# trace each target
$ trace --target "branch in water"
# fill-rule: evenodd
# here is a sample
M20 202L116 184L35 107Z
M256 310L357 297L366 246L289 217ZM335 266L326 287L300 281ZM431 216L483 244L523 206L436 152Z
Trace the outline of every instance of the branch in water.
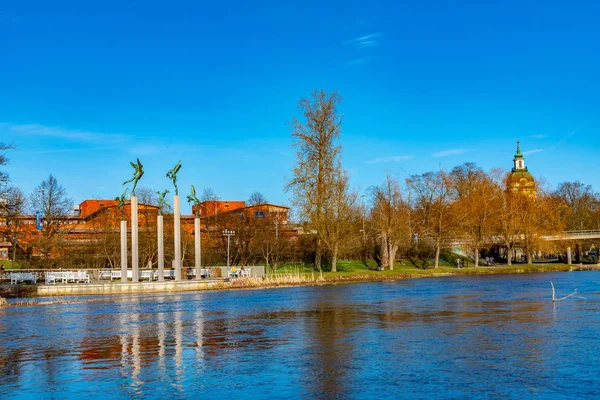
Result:
M577 289L572 293L568 295L561 298L556 298L555 295L555 289L553 284L551 280L552 292L552 301L554 302L566 299L567 298L573 296L577 294ZM585 299L584 297L579 296L575 296L576 298Z

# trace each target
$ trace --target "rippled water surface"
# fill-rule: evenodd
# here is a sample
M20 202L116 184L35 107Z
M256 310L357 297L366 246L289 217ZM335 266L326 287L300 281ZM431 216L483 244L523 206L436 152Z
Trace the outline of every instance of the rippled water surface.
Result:
M0 309L0 398L211 398L446 398L450 399L499 398L600 398L600 272L574 272L568 273L443 278L320 287L110 297L76 298L73 304L41 305ZM552 304L550 281L554 282L558 295L565 295L577 288L584 299L572 298Z

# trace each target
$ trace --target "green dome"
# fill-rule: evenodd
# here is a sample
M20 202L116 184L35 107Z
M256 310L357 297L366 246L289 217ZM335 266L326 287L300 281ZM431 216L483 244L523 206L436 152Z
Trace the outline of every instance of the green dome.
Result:
M509 177L508 177L511 182L521 182L523 178L524 179L530 182L535 182L535 180L531 173L526 169L523 169L519 170L513 170L510 174L509 172Z

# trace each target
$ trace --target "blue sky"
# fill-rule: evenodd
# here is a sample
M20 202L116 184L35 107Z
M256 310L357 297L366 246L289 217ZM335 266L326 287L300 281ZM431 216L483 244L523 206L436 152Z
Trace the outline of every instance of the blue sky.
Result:
M504 1L494 5L476 1L246 1L208 2L150 1L54 2L22 0L0 6L0 141L12 142L19 148L9 154L11 162L6 168L14 184L29 192L52 172L77 204L87 198L111 198L123 192L121 183L133 175L129 162L139 156L146 172L139 185L159 190L173 187L164 174L181 159L183 165L178 177L181 195L187 194L192 183L199 192L208 187L227 200L246 199L253 191L260 191L273 203L290 204L283 187L294 161L289 122L297 113L296 103L316 89L336 90L344 97L340 110L344 119L341 139L345 167L351 172L353 186L360 191L382 182L387 171L401 180L409 175L472 161L484 168L511 168L516 139L521 141L529 171L553 184L576 179L600 189L597 142L600 125L600 4L592 2Z

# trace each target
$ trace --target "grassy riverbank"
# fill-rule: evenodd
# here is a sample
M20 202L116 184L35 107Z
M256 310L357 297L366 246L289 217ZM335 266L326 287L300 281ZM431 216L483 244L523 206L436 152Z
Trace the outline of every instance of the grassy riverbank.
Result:
M447 265L436 268L419 268L410 262L404 261L396 264L393 270L377 270L376 266L360 261L343 261L338 263L337 272L323 272L322 276L310 266L298 264L285 265L275 271L269 271L265 283L278 281L291 283L296 282L300 283L317 282L324 283L347 282L378 281L384 281L400 279L459 275L515 274L519 273L550 272L584 270L595 270L600 269L599 265L573 265L553 263L518 264L510 266L506 265L500 265L481 267L456 268Z
M390 281L403 279L462 275L514 274L521 273L550 272L588 270L599 270L600 266L595 264L573 265L550 263L537 263L532 265L520 264L511 266L503 265L484 267L455 268L447 264L436 268L418 268L414 263L406 261L397 263L392 271L388 270L378 270L376 265L359 261L343 261L338 264L338 272L325 272L321 274L309 265L299 264L290 264L284 265L275 271L268 269L266 276L262 278L239 278L228 281L214 281L201 288L190 288L188 284L172 282L168 288L146 287L142 292L175 292L195 290L220 290L301 286L324 285L343 283L349 283ZM9 291L12 297L35 297L40 296L36 285L5 285L4 288ZM102 288L90 293L80 293L83 295L120 293L120 284L108 285L110 290L103 292ZM56 296L66 295L73 296L77 295L72 288L81 289L87 286L75 285L70 289L65 286L65 293ZM28 303L19 303L7 304L0 296L0 308L12 305L24 305ZM129 288L121 293L131 293L133 289ZM25 293L19 289L31 289Z

